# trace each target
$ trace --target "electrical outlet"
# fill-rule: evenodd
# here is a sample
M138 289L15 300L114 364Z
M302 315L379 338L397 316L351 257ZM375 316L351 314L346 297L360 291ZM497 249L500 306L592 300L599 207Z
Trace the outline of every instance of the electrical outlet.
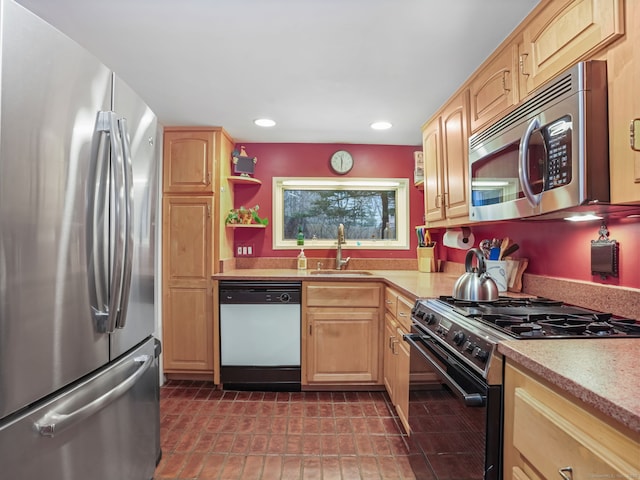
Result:
M253 256L253 245L248 245L247 248L247 255L252 256Z
M244 256L248 255L247 250L248 250L247 246L242 246L242 255Z

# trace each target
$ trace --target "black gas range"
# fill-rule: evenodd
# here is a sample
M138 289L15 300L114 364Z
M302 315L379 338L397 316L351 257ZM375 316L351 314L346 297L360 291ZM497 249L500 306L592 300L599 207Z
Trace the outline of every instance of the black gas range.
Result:
M410 378L410 440L431 464L437 464L445 457L449 459L448 465L463 465L465 469L464 478L476 480L502 480L502 361L497 349L498 342L517 339L547 339L640 337L640 322L582 308L543 298L522 298L500 297L496 302L484 303L458 301L449 296L434 299L419 299L413 307L411 332L402 337L410 346L412 369L429 368L435 373L453 398L465 407L452 422L456 421L460 415L471 420L460 423L455 434L464 441L456 443L454 449L445 441L442 445L436 440L442 433L434 427L427 408L422 404L430 400L429 387L422 384L419 376Z
M546 339L640 337L640 322L634 319L622 318L611 314L587 309L566 304L560 301L537 297L516 298L502 297L493 302L477 302L457 300L449 296L443 296L436 299L420 299L415 303L412 313L412 320L417 329L429 334L441 344L459 356L463 357L472 368L486 377L489 359L495 350L497 343L504 340L521 339Z

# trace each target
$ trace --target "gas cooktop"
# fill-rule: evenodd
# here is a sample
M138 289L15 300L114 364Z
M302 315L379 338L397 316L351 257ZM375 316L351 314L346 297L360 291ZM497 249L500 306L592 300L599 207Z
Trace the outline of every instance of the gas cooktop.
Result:
M618 317L614 315L565 304L559 301L539 297L523 298L500 297L497 301L484 303L457 300L447 295L436 300L455 312L469 319L477 320L483 324L516 338L567 338L571 337L594 338L640 336L640 323L633 319Z

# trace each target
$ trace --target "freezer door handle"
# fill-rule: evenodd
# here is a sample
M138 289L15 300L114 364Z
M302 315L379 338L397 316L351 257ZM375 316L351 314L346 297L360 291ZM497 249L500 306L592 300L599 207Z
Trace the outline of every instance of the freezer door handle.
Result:
M91 159L87 187L86 223L87 227L86 244L87 263L89 272L88 278L89 282L88 288L90 299L92 315L99 332L107 332L109 325L109 262L107 249L108 243L108 211L109 161L108 157L109 151L108 144L105 140L109 131L109 112L98 112L92 145Z
M133 248L134 244L133 229L133 204L134 200L133 173L130 143L130 140L125 118L121 118L117 121L122 144L124 183L124 217L125 239L123 257L123 275L121 289L121 295L118 316L117 314L116 328L124 328L126 323L127 313L131 283L131 278L133 263Z
M56 405L56 409L47 413L41 418L34 423L34 428L41 436L48 437L52 437L69 427L86 419L92 416L119 398L135 385L138 380L151 366L154 359L152 355L142 355L134 357L133 362L138 364L136 371L115 387L92 401L68 413L64 413L65 407L70 407L77 403L77 397L86 395L84 391L81 389L59 405Z
M99 112L97 131L109 135L112 159L111 164L111 172L112 180L110 184L111 192L109 196L113 196L113 214L114 236L113 263L110 269L109 296L108 307L100 303L92 305L94 317L100 319L103 324L99 330L110 334L115 330L121 302L122 292L122 284L124 273L124 259L126 239L126 226L125 221L126 213L122 210L126 208L125 177L124 155L118 120L116 113L111 111ZM106 183L104 179L99 179L102 184ZM104 200L104 197L97 201Z

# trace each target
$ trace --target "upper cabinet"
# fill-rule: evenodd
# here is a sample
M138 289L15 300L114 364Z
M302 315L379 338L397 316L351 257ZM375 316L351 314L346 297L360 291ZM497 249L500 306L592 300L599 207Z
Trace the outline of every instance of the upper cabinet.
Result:
M518 53L516 44L509 44L497 53L471 80L469 85L470 95L470 120L471 132L475 132L490 121L500 116L510 107L517 104L519 100L518 83Z
M535 89L577 61L584 59L624 34L623 13L623 0L558 0L549 2L533 16L527 19L522 30L522 41L518 46L520 74L519 78L520 98L524 98Z
M201 194L214 193L215 183L215 131L209 130L200 130L190 131L165 129L164 137L163 192L177 194L192 193Z
M640 202L640 151L631 149L630 126L634 119L640 119L640 96L637 92L640 79L640 2L635 0L626 2L625 22L625 37L601 57L607 60L609 92L608 96L610 167L610 198L613 203L621 203ZM635 128L636 143L640 138L640 128Z
M426 223L431 226L450 226L468 222L468 149L469 123L468 106L469 100L468 91L464 90L453 98L423 129L423 143L425 178L424 190Z

